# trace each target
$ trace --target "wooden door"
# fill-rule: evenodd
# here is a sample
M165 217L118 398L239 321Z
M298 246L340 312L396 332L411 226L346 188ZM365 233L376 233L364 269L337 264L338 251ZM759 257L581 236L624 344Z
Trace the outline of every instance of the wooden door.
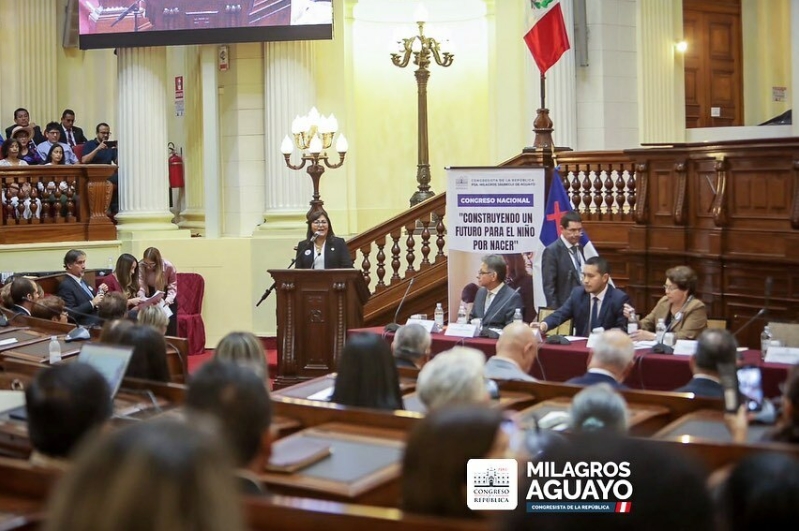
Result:
M685 55L685 111L687 128L704 127L737 126L743 125L742 38L740 6L740 0L683 0L683 22L685 39L688 43L688 49Z

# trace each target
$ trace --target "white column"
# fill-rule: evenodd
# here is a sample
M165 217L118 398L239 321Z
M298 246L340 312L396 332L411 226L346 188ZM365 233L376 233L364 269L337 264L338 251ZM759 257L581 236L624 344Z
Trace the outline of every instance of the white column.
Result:
M31 116L31 120L41 127L43 133L47 122L59 119L60 111L57 107L57 57L61 31L56 22L59 3L51 0L29 0L25 2L14 2L17 6L17 21L12 31L6 26L19 42L17 68L14 77L19 80L19 106L28 108ZM10 116L3 116L6 122ZM4 78L4 84L9 80Z
M265 130L266 192L263 230L284 224L295 229L298 222L307 210L312 193L311 179L304 169L299 171L289 169L280 150L280 144L285 135L290 134L291 121L298 115L305 115L316 102L316 94L314 76L315 65L312 42L267 42L264 47L265 107ZM292 159L295 164L299 161L299 154L295 151ZM328 110L318 109L327 115Z
M671 142L679 142L685 139L684 63L682 56L675 53L674 43L682 39L682 0L637 0L637 22L636 26L638 85L638 107L640 143Z
M184 81L186 113L185 112L186 142L184 157L185 171L185 186L186 207L181 213L182 221L179 223L180 227L203 233L205 229L204 186L204 167L203 162L205 151L203 141L203 126L205 113L203 107L202 96L206 89L216 93L215 87L204 87L201 72L201 46L191 46L186 48L185 57L185 67L186 77Z
M202 98L203 118L203 171L205 218L205 236L211 238L219 238L221 234L220 184L221 180L219 146L219 132L220 124L219 117L217 63L217 50L214 45L202 46L201 55Z
M546 105L550 110L549 115L553 122L553 139L555 146L577 148L577 110L574 27L573 6L573 0L562 0L561 5L571 47L547 73L546 80ZM535 86L540 87L540 83L535 83Z
M168 208L168 185L166 99L166 54L164 48L120 48L118 52L120 101L119 110L119 181L120 213L118 217L120 234L133 231L176 230L177 226L171 223L172 215Z

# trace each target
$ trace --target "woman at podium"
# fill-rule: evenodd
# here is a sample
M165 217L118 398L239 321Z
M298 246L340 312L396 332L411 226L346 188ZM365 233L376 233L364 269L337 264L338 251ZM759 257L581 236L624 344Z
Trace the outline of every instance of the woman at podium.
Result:
M332 225L325 210L320 210L309 215L307 223L307 238L297 244L296 269L320 269L353 268L353 263L345 241L341 238L335 236Z

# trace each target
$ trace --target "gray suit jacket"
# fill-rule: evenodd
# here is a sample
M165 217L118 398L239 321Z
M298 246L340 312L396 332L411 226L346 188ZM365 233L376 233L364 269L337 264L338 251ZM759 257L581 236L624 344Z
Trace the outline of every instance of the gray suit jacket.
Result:
M544 249L542 256L542 272L543 286L547 307L554 309L561 307L569 297L573 288L581 286L581 278L577 272L570 252L560 237ZM583 255L582 260L586 261Z
M524 304L520 295L507 285L503 284L501 288L491 303L487 311L488 320L485 319L484 310L488 290L482 286L477 292L473 306L469 316L469 320L476 318L482 319L482 326L487 327L502 328L513 321L513 317L516 309L521 309L524 314Z
M505 359L493 355L486 363L484 367L484 375L486 378L503 380L517 380L535 382L537 380L528 374L524 373L520 368L513 363Z

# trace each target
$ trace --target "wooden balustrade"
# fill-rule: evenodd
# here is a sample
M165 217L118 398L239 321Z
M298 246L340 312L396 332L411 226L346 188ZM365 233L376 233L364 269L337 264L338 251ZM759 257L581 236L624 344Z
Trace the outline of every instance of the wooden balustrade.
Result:
M98 165L63 165L53 166L0 167L0 194L2 201L0 215L0 244L36 243L43 242L109 240L116 239L116 228L106 214L110 204L113 187L107 180L118 168L114 166Z
M560 176L574 208L579 211L585 221L632 221L636 202L636 182L634 161L622 151L608 151L606 152L566 152L560 155L558 159Z

